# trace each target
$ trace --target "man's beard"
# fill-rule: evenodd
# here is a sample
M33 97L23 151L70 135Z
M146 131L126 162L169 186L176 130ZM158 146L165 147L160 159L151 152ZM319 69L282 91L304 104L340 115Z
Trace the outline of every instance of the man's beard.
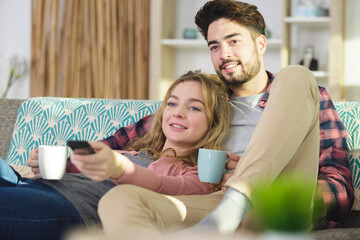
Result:
M216 70L216 72L220 79L230 88L235 88L241 86L252 79L259 73L260 69L260 61L257 53L257 49L254 49L251 60L245 63L239 63L242 64L242 68L241 73L236 76L234 72L230 73L230 79L226 79L226 78L221 72L221 70ZM221 65L225 64L229 62L240 62L236 60L226 60L228 61L224 61Z

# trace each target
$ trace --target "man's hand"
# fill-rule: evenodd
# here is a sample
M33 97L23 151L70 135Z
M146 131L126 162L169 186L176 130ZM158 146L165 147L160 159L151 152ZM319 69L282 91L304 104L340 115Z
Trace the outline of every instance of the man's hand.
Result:
M222 190L225 191L227 190L225 186L225 184L229 178L233 175L233 171L234 171L240 159L240 156L236 154L227 154L227 157L231 160L227 161L225 168L226 170L230 170L231 171L227 171L224 175L221 182Z
M72 163L86 176L91 179L95 181L102 181L110 177L113 178L117 178L121 176L125 169L128 159L121 154L113 150L103 143L99 142L90 142L91 147L95 150L95 154L89 154L85 155L74 152L70 157Z
M37 148L33 150L29 153L29 158L27 162L27 166L31 167L31 169L34 174L35 178L42 178L39 167L38 152L38 148Z

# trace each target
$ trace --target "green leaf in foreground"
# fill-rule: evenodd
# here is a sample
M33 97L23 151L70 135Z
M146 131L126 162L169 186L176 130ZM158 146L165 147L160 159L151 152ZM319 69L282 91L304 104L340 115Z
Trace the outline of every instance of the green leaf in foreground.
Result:
M311 226L311 221L313 208L313 204L312 204L315 186L315 181L311 181L307 179L301 178L295 175L282 175L275 180L271 185L267 184L260 184L257 186L253 196L253 204L256 222L261 229L265 229L279 231L294 232L309 231Z

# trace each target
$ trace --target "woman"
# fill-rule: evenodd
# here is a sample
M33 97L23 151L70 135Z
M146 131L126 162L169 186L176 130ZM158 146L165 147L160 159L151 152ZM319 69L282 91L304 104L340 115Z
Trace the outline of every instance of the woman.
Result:
M70 227L85 223L89 225L100 222L96 212L99 199L109 190L117 184L132 184L165 194L206 194L214 191L214 185L200 182L197 175L196 161L198 148L202 147L206 148L219 149L228 129L230 114L230 106L226 99L226 88L216 75L206 75L199 73L189 72L175 81L169 89L163 102L154 119L150 132L141 139L131 143L125 152L112 150L102 142L90 142L91 146L95 150L95 154L88 155L72 154L70 158L72 162L83 174L66 173L61 181L49 181L41 179L30 179L22 178L3 161L1 161L1 186L8 186L0 188L0 236L4 237L24 239L28 237L39 239L60 238L62 233ZM31 156L31 165L38 177L38 170L37 151L32 151ZM140 159L153 161L148 168L137 166L131 160Z

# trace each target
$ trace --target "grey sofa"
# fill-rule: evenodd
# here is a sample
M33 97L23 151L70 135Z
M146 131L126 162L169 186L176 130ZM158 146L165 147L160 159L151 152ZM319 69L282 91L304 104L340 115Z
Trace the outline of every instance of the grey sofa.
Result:
M1 131L0 146L0 157L5 159L8 153L10 144L17 115L19 107L25 100L19 99L0 99L0 127ZM360 239L360 211L351 211L340 223L340 228L327 230L322 230L313 232L311 236L315 239L332 239L347 240Z

